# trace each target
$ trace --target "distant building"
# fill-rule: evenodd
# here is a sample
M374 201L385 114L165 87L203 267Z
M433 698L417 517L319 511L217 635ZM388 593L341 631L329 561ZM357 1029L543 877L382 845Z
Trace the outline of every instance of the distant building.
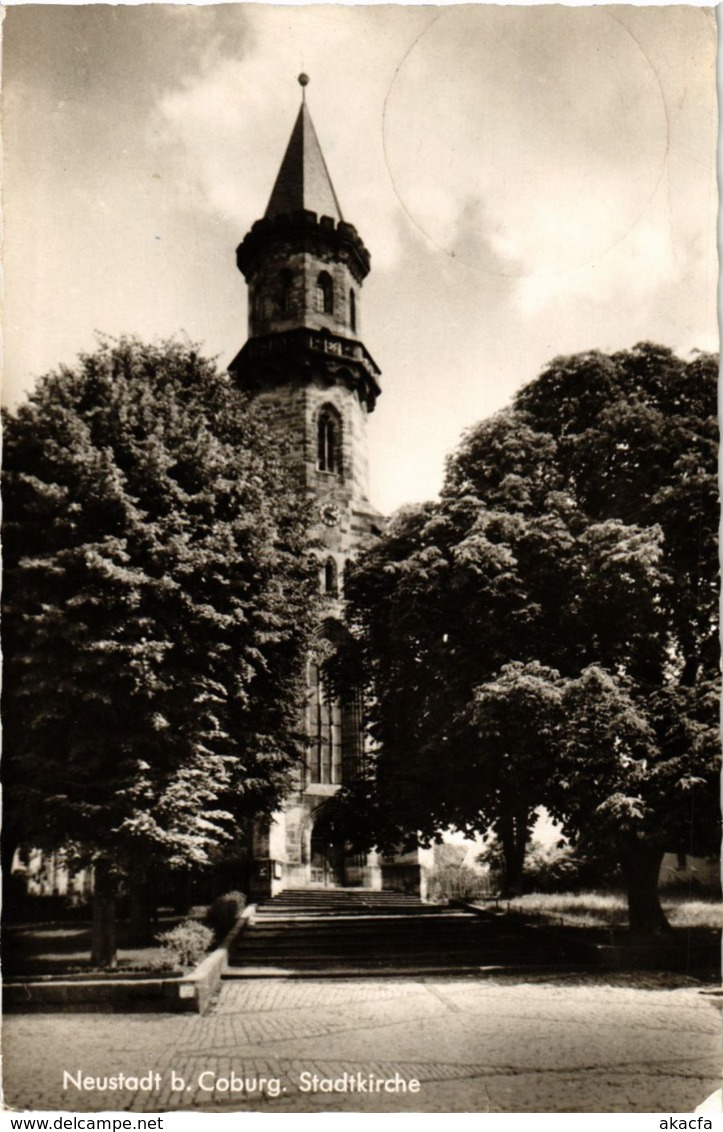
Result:
M30 896L55 896L68 898L70 903L81 903L86 901L92 896L93 886L93 874L90 868L75 870L69 867L62 851L45 852L35 847L17 849L14 855L10 871L12 876L24 880L26 894Z
M256 221L237 249L237 263L248 285L248 340L229 367L240 387L273 407L277 420L291 439L290 458L294 472L316 504L315 536L324 548L319 558L319 580L325 607L315 651L308 664L307 759L294 790L271 825L257 826L253 839L253 895L260 897L291 887L340 885L420 891L422 872L417 853L384 858L352 853L339 836L334 799L342 784L354 777L364 757L364 732L359 701L343 703L328 696L323 679L323 664L346 633L342 620L344 571L349 558L379 533L381 517L368 499L367 423L380 393L380 370L361 340L362 285L370 269L370 256L355 227L344 221L304 96L264 217ZM309 79L299 76L303 89Z
M696 857L681 853L666 853L661 864L659 882L662 888L676 888L684 890L718 893L721 887L721 871L719 859Z

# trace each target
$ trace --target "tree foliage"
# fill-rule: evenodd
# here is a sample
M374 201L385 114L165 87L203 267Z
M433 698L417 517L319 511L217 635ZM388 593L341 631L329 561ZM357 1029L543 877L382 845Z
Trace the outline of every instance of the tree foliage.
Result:
M716 358L701 355L686 363L661 346L646 344L612 356L596 352L554 360L538 379L520 391L511 408L471 429L449 461L440 502L404 509L393 518L384 537L351 571L346 584L350 618L358 643L348 671L367 680L372 733L377 745L375 773L377 807L391 797L405 828L431 835L446 824L484 832L491 824L505 845L512 888L521 880L521 845L533 806L546 803L566 824L571 836L615 835L618 853L630 857L634 848L687 848L716 834L711 800L717 767L715 695L717 654Z
M307 510L287 478L278 440L259 411L247 405L228 379L186 344L149 345L132 339L102 342L97 351L42 379L28 401L5 421L5 782L9 833L40 845L71 844L78 864L104 860L111 869L208 862L217 846L235 835L245 817L276 807L304 746L298 728L303 666L314 618L315 571L307 554Z

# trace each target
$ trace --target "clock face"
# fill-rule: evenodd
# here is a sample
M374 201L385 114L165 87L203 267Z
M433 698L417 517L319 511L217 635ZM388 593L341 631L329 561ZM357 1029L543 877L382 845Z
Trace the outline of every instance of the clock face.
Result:
M332 503L325 503L320 506L319 511L320 518L324 524L330 527L337 525L341 517L338 508Z

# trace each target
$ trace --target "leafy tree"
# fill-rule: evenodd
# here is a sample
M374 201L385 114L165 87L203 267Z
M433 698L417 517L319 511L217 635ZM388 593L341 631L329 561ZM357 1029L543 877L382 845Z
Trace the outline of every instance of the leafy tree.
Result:
M523 893L567 893L592 889L620 887L621 879L618 866L604 846L593 846L584 837L574 842L563 836L555 841L538 839L533 832L525 857L523 880ZM479 863L488 867L491 881L496 890L501 889L505 876L505 863L501 845L496 835L486 837L482 852L478 856Z
M499 837L504 863L503 894L510 895L521 891L525 861L525 852L536 818L536 809L548 793L549 768L554 756L554 745L559 731L562 699L559 674L536 663L522 664L517 662L504 666L498 677L481 685L476 689L470 711L470 720L478 741L477 780L485 782L486 796L484 810L491 831Z
M718 566L716 548L719 509L717 479L718 422L717 411L718 357L700 353L687 363L665 347L643 342L629 351L608 355L596 351L553 360L540 377L517 394L512 413L472 429L449 464L445 493L454 496L470 494L487 502L508 497L516 481L520 497L513 509L539 509L552 488L566 491L589 521L613 520L661 530L666 580L665 621L677 662L676 679L693 685L702 667L704 675L716 670L718 651L717 618Z
M471 430L449 462L440 502L404 510L394 517L384 538L351 569L346 586L350 618L358 643L347 670L367 680L371 728L378 750L374 761L375 813L391 798L406 829L430 836L447 824L482 832L492 824L507 841L508 883L517 886L530 807L550 803L575 836L586 830L609 836L618 821L616 847L629 882L631 921L640 933L662 928L653 875L663 848L690 847L694 823L690 814L703 815L705 835L715 837L713 794L717 755L715 727L717 576L716 401L717 359L704 355L685 363L665 348L644 344L613 356L595 352L556 360L501 413ZM626 774L620 770L614 726L627 725ZM535 750L536 710L545 721ZM632 892L634 875L648 893ZM574 736L590 734L588 746Z
M304 746L297 727L303 692L303 663L314 622L315 570L307 554L307 509L288 479L277 434L213 364L182 343L146 344L130 339L103 343L96 352L42 379L26 404L7 420L5 436L5 747L6 835L47 847L70 846L76 863L94 865L98 928L94 942L95 961L113 963L113 902L120 875L137 879L159 866L204 865L238 833L243 820L276 807Z
M650 647L651 627L659 621L660 530L643 530L612 521L588 525L568 496L550 491L539 514L505 510L497 499L491 507L468 495L401 512L391 523L386 536L351 569L345 589L358 654L346 664L356 680L368 678L370 727L378 750L370 765L372 775L346 793L358 827L366 820L384 845L417 831L428 841L450 824L471 833L495 829L505 849L507 891L520 890L525 848L536 807L546 801L550 789L559 681L602 657L611 667L623 663L631 641L640 641L640 655L660 665L662 658Z

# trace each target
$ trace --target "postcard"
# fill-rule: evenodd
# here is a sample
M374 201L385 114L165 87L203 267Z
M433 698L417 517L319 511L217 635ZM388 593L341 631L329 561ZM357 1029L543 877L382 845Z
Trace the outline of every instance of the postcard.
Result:
M227 4L18 4L5 8L3 30L5 459L4 706L4 1098L11 1113L117 1114L141 1129L176 1113L691 1113L717 1110L719 1022L717 431L716 28L713 8L674 6Z

